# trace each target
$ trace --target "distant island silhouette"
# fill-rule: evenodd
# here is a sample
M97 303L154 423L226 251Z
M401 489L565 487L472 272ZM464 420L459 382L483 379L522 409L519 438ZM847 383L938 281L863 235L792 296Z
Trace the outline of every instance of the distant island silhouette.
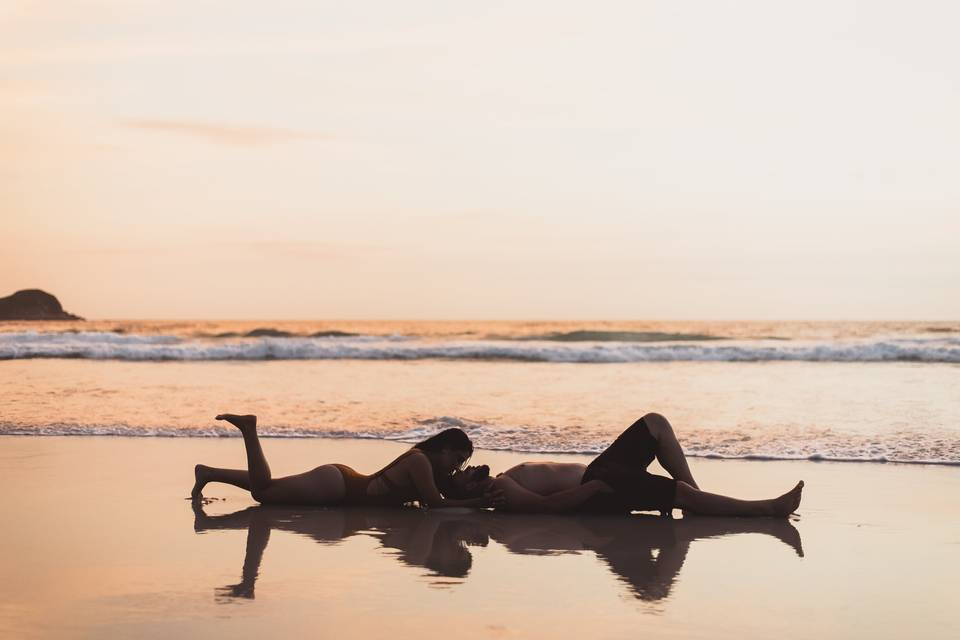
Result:
M9 297L0 298L0 320L84 320L80 317L64 311L61 304L55 296L39 289L19 290Z

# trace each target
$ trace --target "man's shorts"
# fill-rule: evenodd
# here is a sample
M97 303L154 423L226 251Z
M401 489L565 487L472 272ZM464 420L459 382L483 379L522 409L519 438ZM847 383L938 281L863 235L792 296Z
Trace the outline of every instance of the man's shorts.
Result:
M642 417L625 431L586 468L581 484L597 478L611 486L614 492L597 494L587 501L582 507L583 511L610 513L619 513L633 511L656 511L669 512L674 508L677 480L648 473L646 469L656 456L658 444Z

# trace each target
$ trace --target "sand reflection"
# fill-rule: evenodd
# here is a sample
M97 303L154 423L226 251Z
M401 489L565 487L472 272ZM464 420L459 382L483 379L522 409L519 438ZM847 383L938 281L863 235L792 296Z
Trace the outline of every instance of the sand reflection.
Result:
M237 598L254 599L256 582L272 530L288 531L324 544L336 544L355 535L375 538L384 548L397 551L390 556L409 566L425 568L438 584L449 582L450 578L468 579L474 560L470 547L486 547L492 540L511 554L544 555L591 552L636 598L653 603L669 596L693 541L752 533L765 534L780 540L799 556L803 556L800 532L787 520L734 518L694 518L672 519L641 515L626 517L525 515L481 511L347 508L339 509L313 509L301 507L254 506L226 515L206 515L202 503L193 503L195 532L247 529L247 542L239 583L217 588L218 601L229 602Z

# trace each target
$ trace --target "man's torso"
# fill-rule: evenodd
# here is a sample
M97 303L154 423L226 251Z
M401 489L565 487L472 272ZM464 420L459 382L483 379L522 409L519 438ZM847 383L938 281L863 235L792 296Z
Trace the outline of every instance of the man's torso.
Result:
M533 462L527 462L515 466L500 474L508 477L529 491L544 496L574 488L580 484L587 465L577 463Z

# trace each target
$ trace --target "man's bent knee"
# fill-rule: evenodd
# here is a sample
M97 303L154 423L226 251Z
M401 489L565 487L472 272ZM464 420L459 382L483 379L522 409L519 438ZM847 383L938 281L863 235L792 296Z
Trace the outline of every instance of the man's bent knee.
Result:
M647 425L652 435L657 436L665 430L670 430L671 428L669 421L662 415L658 413L647 413L642 418Z

